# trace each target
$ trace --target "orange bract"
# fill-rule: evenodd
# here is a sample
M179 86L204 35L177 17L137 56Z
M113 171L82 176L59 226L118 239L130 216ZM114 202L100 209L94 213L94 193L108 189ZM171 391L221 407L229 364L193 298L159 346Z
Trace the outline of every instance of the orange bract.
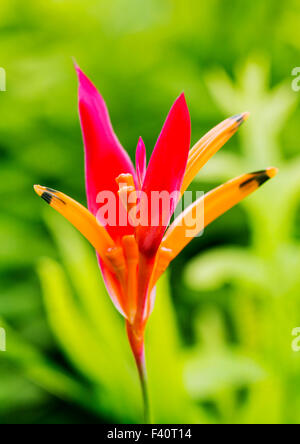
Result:
M199 171L216 152L235 134L243 122L245 122L249 117L250 113L246 112L229 118L222 122L210 131L202 138L198 141L190 151L186 170L181 189L181 194L183 194Z
M264 183L276 175L278 170L275 168L269 168L262 171L243 175L232 180L211 191L199 199L184 211L173 223L168 229L162 242L161 247L157 259L156 281L166 269L170 263L188 244L193 239L187 235L187 231L194 231L194 237L208 225L235 205L243 199L258 189ZM204 210L203 224L198 228L194 225L190 226L185 222L193 220L192 213L202 212ZM166 261L166 251L168 256Z
M86 208L68 196L58 191L45 187L39 185L35 185L34 188L37 194L43 198L48 204L62 215L83 234L94 247L104 261L109 264L106 258L106 254L109 249L113 249L117 246L106 230Z

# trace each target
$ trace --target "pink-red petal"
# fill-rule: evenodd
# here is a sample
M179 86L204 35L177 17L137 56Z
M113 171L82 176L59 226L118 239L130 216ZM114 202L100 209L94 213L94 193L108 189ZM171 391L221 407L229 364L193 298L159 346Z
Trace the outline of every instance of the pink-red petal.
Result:
M136 154L136 166L137 176L140 187L141 188L142 188L144 180L146 173L146 148L144 142L142 138L140 138L137 145Z
M106 105L102 97L94 85L77 65L76 67L79 83L79 111L84 143L85 151L86 190L89 210L96 216L99 208L97 201L98 193L102 191L112 191L115 195L118 203L118 197L117 195L118 187L115 181L116 177L123 173L131 173L136 182L136 174L132 163L128 155L119 142L113 130ZM133 230L128 224L124 227L117 224L114 226L106 226L107 230L115 241L119 242L121 237L126 234L131 234ZM121 206L117 205L117 221L120 212L126 211ZM122 217L124 220L124 213Z
M149 163L144 181L142 190L147 197L148 219L149 226L139 226L136 231L136 235L140 251L147 256L152 256L156 253L170 219L175 209L177 203L176 199L170 199L169 205L165 206L165 212L157 215L157 205L154 204L154 200L157 200L157 193L151 194L154 192L163 192L170 196L179 193L186 168L190 146L191 130L190 114L183 93L175 102L170 111L157 142ZM143 205L141 201L141 210L143 210ZM159 215L159 223L157 223Z

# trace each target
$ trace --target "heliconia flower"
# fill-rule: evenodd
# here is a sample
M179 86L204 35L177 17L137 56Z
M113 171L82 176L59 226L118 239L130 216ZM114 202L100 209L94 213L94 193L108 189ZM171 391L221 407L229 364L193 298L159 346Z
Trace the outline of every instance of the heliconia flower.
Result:
M79 111L85 150L85 166L88 209L64 194L53 189L35 185L35 191L52 207L60 213L82 233L96 250L105 283L113 302L126 321L128 338L135 358L142 386L146 411L148 407L147 399L144 342L145 327L154 305L156 283L171 262L192 239L186 232L193 229L195 236L209 224L258 188L265 182L276 175L278 169L270 168L241 176L230 181L213 190L194 202L168 227L178 201L199 171L205 164L236 132L240 126L248 117L249 113L240 114L225 120L203 137L194 147L190 149L191 127L189 113L184 95L179 96L170 110L147 167L145 145L142 139L138 141L136 155L136 169L114 133L105 102L93 84L76 65L79 82ZM116 203L115 213L117 223L106 223L99 214L103 202L98 197L102 191L111 191ZM153 194L163 192L173 196L166 208L156 207L157 214L153 214ZM204 222L191 227L186 221L204 207ZM147 225L140 222L144 214L148 214ZM157 223L152 223L153 215Z

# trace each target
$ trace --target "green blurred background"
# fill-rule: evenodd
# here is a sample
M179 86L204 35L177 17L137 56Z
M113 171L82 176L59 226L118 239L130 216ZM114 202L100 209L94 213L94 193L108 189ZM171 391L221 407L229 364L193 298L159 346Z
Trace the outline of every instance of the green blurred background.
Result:
M56 188L85 204L82 142L77 112L77 84L71 59L72 55L100 89L108 104L116 133L133 158L138 136L143 136L150 154L164 119L175 97L184 89L191 112L194 142L225 117L250 110L252 117L235 137L210 161L193 184L193 188L205 191L236 175L274 165L280 168L280 175L246 201L214 223L179 256L160 285L156 308L149 324L147 336L150 391L154 421L171 423L298 423L300 419L300 354L292 351L292 330L300 325L300 215L299 94L291 90L292 68L299 66L300 30L300 5L298 0L255 0L248 2L241 0L84 0L2 0L0 11L0 65L7 71L7 92L0 92L0 280L0 325L7 331L7 352L0 352L0 423L55 423L142 422L140 392L122 321L112 306L103 287L94 252L78 233L37 198L32 189L34 182Z

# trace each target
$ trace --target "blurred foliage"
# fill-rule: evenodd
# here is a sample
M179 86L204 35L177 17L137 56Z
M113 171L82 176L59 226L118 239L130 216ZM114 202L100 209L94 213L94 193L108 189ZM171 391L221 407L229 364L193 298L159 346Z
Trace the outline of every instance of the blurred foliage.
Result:
M226 116L248 110L252 112L251 118L240 132L201 172L194 188L206 190L233 176L273 164L280 167L280 176L207 229L203 237L192 242L171 267L170 278L162 281L147 338L151 394L155 420L159 422L299 422L300 355L291 351L291 330L300 324L299 288L300 240L299 219L299 118L298 95L291 90L291 70L298 64L300 6L298 0L288 0L282 3L271 0L245 2L241 0L143 0L87 0L83 2L67 0L2 0L0 11L1 66L7 71L7 92L0 92L0 244L0 326L7 329L7 352L0 355L0 423L64 423L114 421L140 422L140 394L122 323L105 293L93 252L73 229L44 206L31 190L34 183L41 183L63 191L85 203L82 143L77 113L76 82L71 59L72 55L99 87L107 101L115 129L122 143L133 157L138 137L143 135L150 154L168 109L176 96L184 89L191 112L194 141Z
M278 137L287 118L295 107L296 97L292 92L289 84L284 82L269 91L268 73L267 64L261 61L250 61L238 71L238 81L235 85L222 70L207 75L208 86L216 101L226 114L239 106L247 106L253 109L253 118L248 127L242 134L241 154L223 153L226 165L226 172L217 164L210 163L207 167L207 178L211 167L213 177L221 180L234 176L238 171L253 169L257 158L263 163L270 162L280 168L279 176L272 186L267 186L256 196L245 200L242 204L248 216L251 235L248 246L238 247L218 246L194 258L187 267L185 276L188 286L195 290L214 291L231 286L228 296L235 339L243 349L247 350L268 368L267 378L274 394L278 393L281 404L275 410L273 396L266 396L260 402L260 406L250 418L256 422L265 421L267 417L261 412L268 412L267 420L273 422L299 422L298 406L300 391L300 361L295 359L295 353L287 346L293 329L300 317L300 309L298 297L300 288L300 243L294 238L296 215L300 202L300 157L296 155L290 159L285 159L278 143ZM291 412L286 406L294 404L294 408ZM290 381L293 381L293 389L291 393Z

